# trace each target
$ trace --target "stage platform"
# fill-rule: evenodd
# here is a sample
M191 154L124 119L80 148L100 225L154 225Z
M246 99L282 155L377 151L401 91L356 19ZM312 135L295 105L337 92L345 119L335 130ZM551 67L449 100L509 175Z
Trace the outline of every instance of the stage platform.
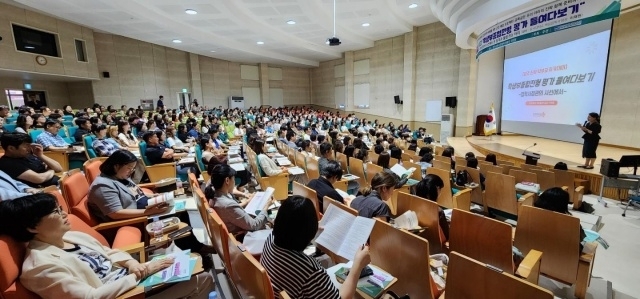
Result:
M567 164L570 170L576 173L578 178L589 180L589 188L592 193L599 195L602 176L599 172L601 158L612 158L618 160L624 155L640 155L640 151L600 145L597 151L598 157L594 165L594 169L589 170L576 167L583 164L584 160L581 156L582 144L546 139L537 137L518 135L495 135L490 137L479 136L453 137L448 138L448 143L456 149L456 155L463 156L466 152L470 151L483 155L493 153L501 160L510 161L517 165L524 164L523 150L537 142L537 145L528 150L538 153L542 156L537 165L545 168L552 168L558 162L563 162ZM627 197L627 191L610 188L605 188L603 196L615 199L623 199ZM634 173L632 168L620 168L620 174Z

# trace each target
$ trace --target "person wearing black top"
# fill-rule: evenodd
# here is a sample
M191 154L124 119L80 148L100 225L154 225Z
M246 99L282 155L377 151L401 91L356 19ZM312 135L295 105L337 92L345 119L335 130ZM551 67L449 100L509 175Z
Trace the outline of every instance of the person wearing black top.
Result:
M159 143L159 136L158 136L160 132L146 132L143 136L143 140L146 142L147 146L145 153L149 161L152 165L164 163L175 163L174 158L175 152L171 149L167 148ZM192 167L185 165L177 165L176 169L178 174L186 175ZM198 174L199 173L192 169L194 173Z
M576 122L576 125L585 133L582 137L584 140L582 152L582 157L585 158L585 165L579 165L578 167L589 169L593 169L596 156L596 152L599 142L600 138L599 134L601 131L600 119L599 114L593 112L588 114L587 121L582 125Z
M427 174L424 179L419 182L415 187L415 195L432 201L436 202L440 192L444 186L444 182L439 176L432 174ZM439 219L438 224L444 235L447 240L449 239L449 224L442 208L439 208Z
M341 178L343 174L340 163L334 160L329 160L324 167L320 168L320 178L311 180L306 186L316 191L319 206L323 212L327 207L322 203L325 196L342 203L349 205L352 198L343 198L332 185Z
M54 174L57 172L62 172L62 168L59 163L43 154L43 147L38 144L32 144L32 140L29 135L20 133L4 133L0 139L2 147L6 153L0 159L0 169L11 177L32 187L37 188L57 185L60 178Z
M74 134L75 141L78 142L82 142L82 139L83 135L90 134L91 127L91 123L89 119L81 117L82 118L78 118L75 120L75 124L79 127L78 128Z

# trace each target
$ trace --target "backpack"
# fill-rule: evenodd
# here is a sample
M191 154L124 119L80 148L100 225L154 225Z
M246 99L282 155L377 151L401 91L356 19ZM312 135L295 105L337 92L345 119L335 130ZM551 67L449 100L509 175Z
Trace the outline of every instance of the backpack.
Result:
M461 186L463 186L472 182L471 176L470 176L469 172L463 169L457 172L456 175L455 181L456 185Z

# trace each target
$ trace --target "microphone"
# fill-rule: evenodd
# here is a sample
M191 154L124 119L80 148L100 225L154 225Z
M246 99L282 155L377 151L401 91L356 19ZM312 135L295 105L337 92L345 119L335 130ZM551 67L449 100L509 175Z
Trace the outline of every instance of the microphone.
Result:
M531 148L532 147L536 146L537 144L538 143L534 143L534 144L526 148L523 152L523 154L525 154L527 150Z
M590 122L586 121L585 121L583 125L583 126L587 127L585 126Z

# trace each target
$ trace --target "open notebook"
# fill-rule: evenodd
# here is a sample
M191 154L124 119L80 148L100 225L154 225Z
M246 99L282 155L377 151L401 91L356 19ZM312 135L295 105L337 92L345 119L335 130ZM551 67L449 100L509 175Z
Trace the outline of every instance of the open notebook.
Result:
M269 187L263 192L259 192L255 193L251 201L247 205L244 209L247 213L253 216L257 216L258 213L263 210L266 204L272 196L275 190L273 187Z

